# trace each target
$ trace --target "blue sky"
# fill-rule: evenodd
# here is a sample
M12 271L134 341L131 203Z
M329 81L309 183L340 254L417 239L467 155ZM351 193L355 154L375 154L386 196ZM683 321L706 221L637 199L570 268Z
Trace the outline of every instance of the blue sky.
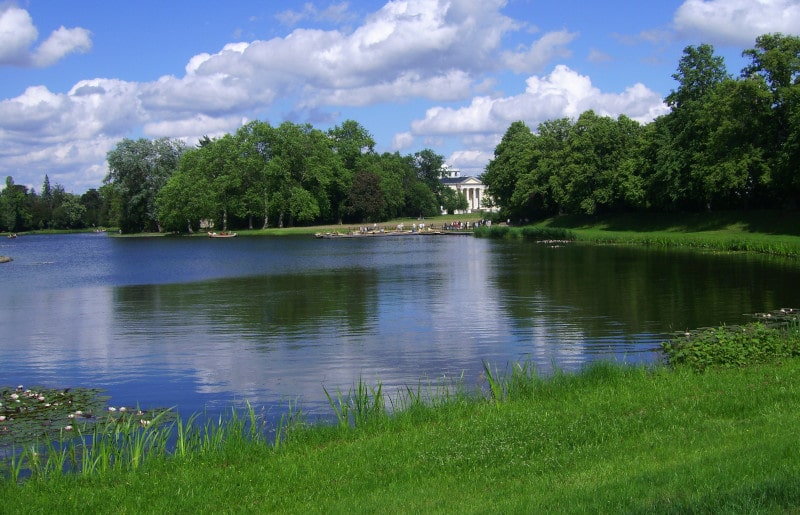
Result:
M250 120L308 122L323 130L353 118L373 134L379 151L411 153L428 147L443 155L448 163L470 175L480 174L509 124L521 119L534 129L544 120L577 116L588 108L608 116L623 114L645 123L668 111L661 100L677 85L671 77L686 46L710 42L735 76L744 64L740 52L753 46L757 35L769 32L800 33L800 0L662 0L656 1L418 0L327 2L253 1L233 0L222 5L208 0L115 2L100 0L0 2L0 178L12 175L16 183L40 189L45 174L74 194L100 185L107 172L105 156L122 138L181 138L193 146L202 135L219 136Z

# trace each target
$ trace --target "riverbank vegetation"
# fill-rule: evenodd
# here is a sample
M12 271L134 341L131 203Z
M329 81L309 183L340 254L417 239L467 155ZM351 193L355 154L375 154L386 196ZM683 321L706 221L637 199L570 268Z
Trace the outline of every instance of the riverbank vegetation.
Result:
M549 218L527 225L506 227L497 225L479 228L475 234L481 237L511 239L546 240L550 239L567 240L600 244L624 244L674 248L687 248L712 251L731 252L745 251L790 257L800 257L800 212L765 211L741 211L661 214L663 213L634 213L599 215L565 215Z
M795 444L800 412L800 333L796 309L760 315L752 324L730 330L728 338L699 331L664 343L666 362L649 367L607 363L589 364L581 373L540 376L528 361L500 369L487 363L476 384L463 378L451 384L412 387L388 397L380 387L359 382L350 392L329 392L333 423L307 424L299 407L291 405L276 427L265 431L254 408L200 426L193 417L187 421L154 419L146 425L125 418L107 425L95 424L91 436L30 449L15 457L0 489L4 512L47 511L57 506L63 512L267 511L296 512L375 511L516 512L520 511L599 512L740 512L785 511L800 507L800 451ZM33 475L18 483L23 467Z

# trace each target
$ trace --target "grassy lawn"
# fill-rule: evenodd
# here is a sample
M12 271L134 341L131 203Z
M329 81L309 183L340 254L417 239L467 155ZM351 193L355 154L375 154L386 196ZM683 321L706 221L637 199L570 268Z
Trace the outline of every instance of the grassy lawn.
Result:
M501 397L456 395L440 397L433 407L417 403L394 415L379 412L356 427L328 426L294 427L279 448L229 433L221 444L181 457L153 458L135 470L92 475L54 475L46 479L31 479L21 485L0 483L0 511L7 513L49 512L56 509L61 513L270 512L306 513L399 512L497 513L520 512L759 512L790 511L800 506L800 448L797 444L797 429L800 425L800 359L788 359L782 363L700 373L688 369L648 369L599 364L579 374L562 374L544 380L529 371L513 381L504 375Z

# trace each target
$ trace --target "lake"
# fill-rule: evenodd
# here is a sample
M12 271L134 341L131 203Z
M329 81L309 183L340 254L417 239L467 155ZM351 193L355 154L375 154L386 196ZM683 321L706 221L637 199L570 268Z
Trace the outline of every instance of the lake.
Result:
M747 314L797 305L800 268L796 261L744 254L713 254L657 249L569 244L560 246L479 239L468 236L412 236L319 240L309 236L220 239L171 237L117 238L101 234L35 235L0 241L0 255L13 256L14 262L0 265L0 385L104 388L114 406L175 407L183 414L224 411L247 400L270 418L279 416L291 401L310 414L332 415L323 391L348 390L361 378L369 384L383 383L385 392L422 383L460 379L468 389L479 383L484 360L502 370L512 362L530 359L545 375L555 367L575 371L593 359L646 364L659 359L658 344L677 330L748 321Z

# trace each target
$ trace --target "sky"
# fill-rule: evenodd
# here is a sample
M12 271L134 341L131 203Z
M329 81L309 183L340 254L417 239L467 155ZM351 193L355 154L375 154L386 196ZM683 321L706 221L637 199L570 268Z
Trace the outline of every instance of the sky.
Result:
M76 195L101 186L107 173L106 155L124 138L180 138L193 147L202 136L218 137L256 119L278 125L284 121L308 123L324 131L352 118L374 137L377 151L407 154L430 148L465 175L480 175L510 124L521 119L534 130L543 121L564 117L575 118L587 110L614 117L623 114L644 124L669 111L662 99L678 86L672 76L687 45L712 44L735 77L745 65L741 52L754 46L757 35L773 32L800 35L800 0L605 0L504 0L284 1L232 0L223 4L212 0L112 2L107 0L0 0L0 177L40 190L45 176Z

